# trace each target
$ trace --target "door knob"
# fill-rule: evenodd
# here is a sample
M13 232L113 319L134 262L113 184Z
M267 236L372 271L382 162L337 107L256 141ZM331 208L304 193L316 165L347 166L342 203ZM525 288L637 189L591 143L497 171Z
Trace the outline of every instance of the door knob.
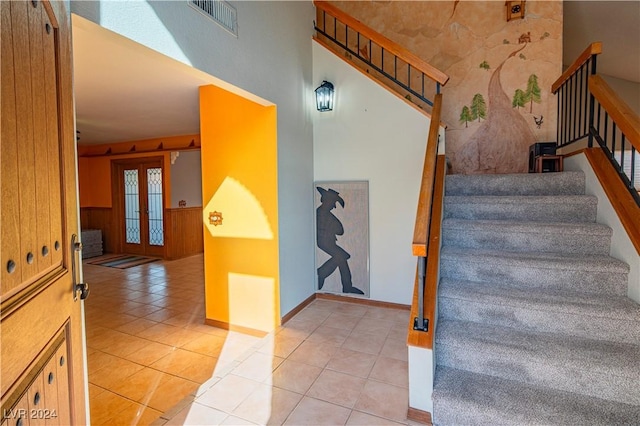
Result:
M88 296L90 292L90 291L88 283L78 283L80 284L75 284L75 297L77 300L78 294L79 292L80 294L80 298L81 300L85 300Z

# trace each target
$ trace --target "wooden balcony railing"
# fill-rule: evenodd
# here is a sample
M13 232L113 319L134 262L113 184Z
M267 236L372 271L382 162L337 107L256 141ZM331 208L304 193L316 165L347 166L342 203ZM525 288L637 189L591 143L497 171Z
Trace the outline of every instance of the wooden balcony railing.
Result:
M558 97L558 146L563 149L563 154L569 153L576 142L586 141L588 148L585 153L636 249L640 254L640 195L638 191L640 179L636 172L637 166L636 162L640 151L640 118L608 85L596 72L596 56L602 52L602 44L597 42L591 44L552 86L552 90ZM608 159L608 166L603 162L604 158Z
M427 106L432 108L434 95L440 92L440 88L450 79L447 75L426 62L416 55L367 26L326 1L315 1L316 11L316 20L315 24L316 34L315 39L331 50L343 52L348 59L356 59L365 72L372 75L375 79L396 91L403 97L422 108Z

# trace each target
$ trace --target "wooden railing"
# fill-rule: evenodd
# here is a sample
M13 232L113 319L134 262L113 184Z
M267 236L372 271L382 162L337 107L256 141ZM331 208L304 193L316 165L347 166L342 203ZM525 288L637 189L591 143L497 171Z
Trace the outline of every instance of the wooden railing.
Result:
M364 65L368 74L373 74L376 79L384 84L391 82L403 97L422 107L421 101L429 106L433 106L433 97L440 92L440 87L448 81L449 77L444 73L426 62L416 55L327 2L315 0L316 16L315 28L317 33L314 38L329 48L334 47L345 52L346 56L350 59L356 58Z
M418 262L407 344L429 349L433 349L433 337L437 291L442 213L445 171L446 167L444 155L438 155L439 134L442 103L442 94L437 94L434 101L425 157L412 246L412 251Z
M638 191L640 187L640 176L635 176L636 163L640 149L640 118L608 85L596 72L596 57L602 50L601 42L591 44L552 86L552 92L558 95L558 146L562 148L565 155L584 147L574 143L586 140L587 148L586 155L635 247L640 254L640 195ZM601 160L608 159L607 165Z

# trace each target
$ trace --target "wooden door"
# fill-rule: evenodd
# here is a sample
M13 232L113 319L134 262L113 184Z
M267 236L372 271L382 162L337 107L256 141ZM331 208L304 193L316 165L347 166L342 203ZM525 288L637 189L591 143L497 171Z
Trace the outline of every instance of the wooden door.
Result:
M1 170L0 257L1 397L2 425L31 424L86 424L85 401L84 350L82 335L81 298L76 298L74 275L81 276L80 265L72 265L80 253L73 251L72 236L78 233L74 116L72 94L70 27L70 16L62 1L1 1Z
M164 252L165 233L164 228L164 196L163 157L149 157L114 161L113 165L115 209L119 218L120 238L122 242L122 252L126 253L155 256L162 256Z

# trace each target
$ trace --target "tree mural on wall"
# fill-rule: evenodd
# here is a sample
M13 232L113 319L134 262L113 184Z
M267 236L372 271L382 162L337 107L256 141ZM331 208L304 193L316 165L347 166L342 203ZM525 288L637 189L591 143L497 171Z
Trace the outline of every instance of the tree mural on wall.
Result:
M521 47L510 53L498 67L494 69L489 82L487 97L488 97L488 107L481 94L476 94L470 110L474 118L485 118L485 120L472 135L464 146L455 153L455 161L459 169L469 173L503 173L526 172L528 165L528 153L526 149L535 141L535 137L528 123L515 108L514 103L519 104L523 107L530 101L539 102L531 99L540 98L540 92L535 90L537 86L537 78L531 78L530 88L534 98L529 98L526 91L521 90L516 99L509 99L502 86L500 77L504 64L511 58L517 57L520 52L527 46L526 42Z
M464 105L462 109L460 116L460 121L461 123L465 123L465 128L468 128L468 122L473 121L473 118L470 110L468 106Z
M526 92L525 91L527 101L531 102L530 103L530 113L532 113L532 108L533 102L541 103L541 90L538 84L538 79L535 74L531 74L528 80Z
M479 66L479 67L488 71L490 68L490 66L486 60L482 62Z
M513 107L518 109L525 106L527 101L525 92L524 91L520 89L516 89L516 90L513 97L512 104Z
M471 107L471 115L473 120L478 119L478 123L482 119L486 119L486 114L487 110L486 103L482 94L478 93L473 96Z

